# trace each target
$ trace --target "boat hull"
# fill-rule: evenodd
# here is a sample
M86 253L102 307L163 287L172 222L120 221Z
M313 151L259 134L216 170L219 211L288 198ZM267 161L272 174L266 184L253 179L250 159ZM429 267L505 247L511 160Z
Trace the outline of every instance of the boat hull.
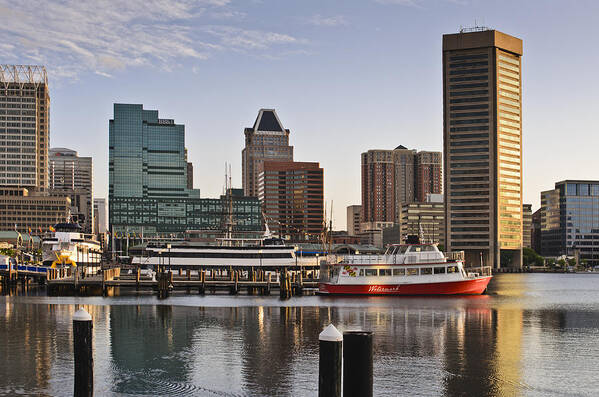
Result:
M473 279L446 282L403 284L374 284L370 285L364 284L343 284L319 283L319 293L333 295L481 295L485 290L492 277L486 276Z

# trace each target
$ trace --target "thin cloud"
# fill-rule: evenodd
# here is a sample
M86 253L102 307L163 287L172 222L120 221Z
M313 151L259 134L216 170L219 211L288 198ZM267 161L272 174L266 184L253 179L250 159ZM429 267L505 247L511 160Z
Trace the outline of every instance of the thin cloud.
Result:
M333 27L347 25L348 23L347 19L343 15L325 17L319 14L316 14L306 20L307 23L314 26Z
M0 35L3 39L0 45L0 58L12 62L45 64L55 78L73 78L84 72L91 72L108 77L121 70L131 67L148 66L170 71L184 59L193 60L203 60L213 55L215 51L227 51L252 50L265 51L276 45L302 45L304 41L284 33L243 29L236 26L211 25L210 21L216 22L220 19L241 19L245 14L231 9L231 0L129 0L125 1L97 0L93 3L77 0L32 0L20 2L0 0Z

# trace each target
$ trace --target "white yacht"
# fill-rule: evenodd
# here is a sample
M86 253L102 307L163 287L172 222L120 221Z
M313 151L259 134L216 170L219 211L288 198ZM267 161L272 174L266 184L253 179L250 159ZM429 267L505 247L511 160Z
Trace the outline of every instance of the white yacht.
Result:
M89 266L95 266L100 264L102 256L101 244L89 235L84 234L80 225L72 222L58 223L53 227L54 231L48 234L42 241L42 261L45 266L51 266L55 261L59 264L70 264L75 263L76 265L83 264Z

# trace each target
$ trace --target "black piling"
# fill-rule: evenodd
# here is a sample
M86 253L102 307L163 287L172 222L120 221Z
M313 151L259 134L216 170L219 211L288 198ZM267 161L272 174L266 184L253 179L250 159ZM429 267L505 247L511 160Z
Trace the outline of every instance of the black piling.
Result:
M320 333L319 338L319 397L341 397L342 361L343 335L331 324Z
M74 397L84 397L93 396L93 361L92 338L92 330L93 326L92 319L89 313L83 309L79 309L73 316L74 354L74 373L75 377L74 384Z
M343 371L344 377L343 383L344 397L373 397L373 361L372 332L362 331L348 331L343 334L344 345L343 354Z

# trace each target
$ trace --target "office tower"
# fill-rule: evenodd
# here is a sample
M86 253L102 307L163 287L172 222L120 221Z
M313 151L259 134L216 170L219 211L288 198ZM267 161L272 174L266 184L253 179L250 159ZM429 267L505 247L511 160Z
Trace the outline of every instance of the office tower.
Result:
M103 234L109 231L108 212L108 201L104 198L93 198L94 216L94 235Z
M0 186L0 230L5 231L11 230L16 230L22 233L28 233L30 228L33 235L41 235L49 231L49 227L65 221L68 212L71 205L70 198L66 197L43 196L36 194L31 194L27 188L19 187L6 187Z
M481 260L492 267L509 266L520 267L522 263L522 165L521 142L521 70L522 40L498 31L477 28L443 36L444 139L444 166L447 244L450 251L464 250L467 264L478 264Z
M442 194L442 152L420 151L415 155L415 179L416 189L415 196L417 202L425 202L429 194Z
M266 161L260 164L258 182L258 194L266 219L271 230L275 231L282 237L288 237L293 241L318 241L320 234L323 230L324 210L324 174L318 163L310 162L294 162Z
M531 241L531 247L536 253L541 254L541 218L542 212L540 208L532 214L532 218Z
M201 199L199 190L188 188L188 164L185 157L185 127L171 119L159 119L157 110L144 110L142 104L114 104L114 117L109 123L109 223L112 236L156 236L163 237L173 235L183 236L187 231L203 231L210 230L216 233L222 231L224 217L228 216L231 200L233 210L234 224L233 231L247 232L260 231L262 227L260 205L257 198L241 196L235 191L232 200L227 197Z
M360 233L360 228L362 207L361 205L351 205L347 207L347 232L349 236L356 236Z
M50 195L57 196L68 196L71 200L71 215L72 219L81 225L85 233L93 233L94 227L93 205L92 201L93 193L93 185L92 180L93 176L92 161L92 157L79 157L76 151L64 148L51 148L49 151L49 189Z
M18 65L0 65L0 186L24 187L31 191L44 191L48 186L49 109L50 103L47 74L44 66Z
M596 232L599 226L599 181L581 180L566 180L555 183L555 189L541 192L541 255L554 257L565 255L579 258L579 264L585 263L594 266L599 265L599 236Z
M523 248L532 248L532 204L523 204Z
M570 180L555 183L555 189L541 192L541 255L557 257L563 255L579 258L579 264L585 263L594 266L599 265L599 236L596 232L599 225L599 181Z
M245 139L245 147L242 151L242 185L245 196L258 196L258 175L261 165L266 161L276 161L289 162L293 161L293 146L289 146L289 129L284 129L274 109L260 109L253 127L244 129Z
M404 239L408 235L414 235L418 236L426 243L437 243L442 245L444 249L445 239L444 202L415 202L402 205L401 224L401 235Z

